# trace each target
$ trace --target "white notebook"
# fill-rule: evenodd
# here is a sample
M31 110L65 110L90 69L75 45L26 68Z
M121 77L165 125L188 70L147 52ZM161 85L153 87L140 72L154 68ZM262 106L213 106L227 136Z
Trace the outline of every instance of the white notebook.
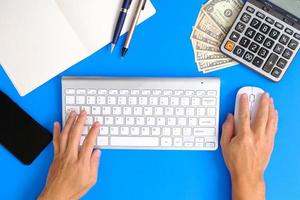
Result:
M0 0L0 63L6 72L21 96L25 95L46 82L58 74L87 57L107 44L111 42L115 26L123 0L23 0ZM121 34L127 32L137 4L139 0L133 0ZM144 10L141 14L139 22L140 23L155 14L155 9L149 0Z

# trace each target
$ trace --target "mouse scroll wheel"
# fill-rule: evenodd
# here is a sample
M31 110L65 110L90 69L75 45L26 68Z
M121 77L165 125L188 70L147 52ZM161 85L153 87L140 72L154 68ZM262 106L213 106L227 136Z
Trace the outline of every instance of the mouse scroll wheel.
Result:
M252 104L255 100L255 95L251 94L249 98L250 98L250 102L252 102Z

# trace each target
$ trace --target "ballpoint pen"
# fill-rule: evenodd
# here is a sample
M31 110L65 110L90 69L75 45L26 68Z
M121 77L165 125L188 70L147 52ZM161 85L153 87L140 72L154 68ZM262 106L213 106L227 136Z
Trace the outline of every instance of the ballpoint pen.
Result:
M117 43L121 32L127 15L127 11L128 11L132 2L132 0L124 0L121 8L118 20L116 25L114 34L111 47L111 53L113 52L114 48Z
M129 30L128 33L124 46L122 49L122 56L123 58L126 54L128 50L131 40L132 39L135 28L139 19L140 14L141 12L144 8L147 1L148 0L140 0L137 7L135 14L135 15L132 22Z

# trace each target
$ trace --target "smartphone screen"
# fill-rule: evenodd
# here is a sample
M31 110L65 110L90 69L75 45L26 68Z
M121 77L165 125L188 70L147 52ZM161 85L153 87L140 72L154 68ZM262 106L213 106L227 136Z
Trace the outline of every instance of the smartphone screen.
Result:
M40 153L52 140L52 136L45 128L40 125L33 119L15 103L10 99L6 95L0 91L0 143L19 160L23 163L27 165L31 164L33 161Z

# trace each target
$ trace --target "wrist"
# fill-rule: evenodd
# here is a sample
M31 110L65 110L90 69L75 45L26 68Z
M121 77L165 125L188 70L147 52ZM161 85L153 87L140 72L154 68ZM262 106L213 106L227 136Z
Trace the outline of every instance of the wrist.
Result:
M265 198L265 183L263 175L259 175L253 176L255 175L251 176L233 176L231 177L232 183L232 188L233 200L252 200L254 199L259 200L264 200Z

